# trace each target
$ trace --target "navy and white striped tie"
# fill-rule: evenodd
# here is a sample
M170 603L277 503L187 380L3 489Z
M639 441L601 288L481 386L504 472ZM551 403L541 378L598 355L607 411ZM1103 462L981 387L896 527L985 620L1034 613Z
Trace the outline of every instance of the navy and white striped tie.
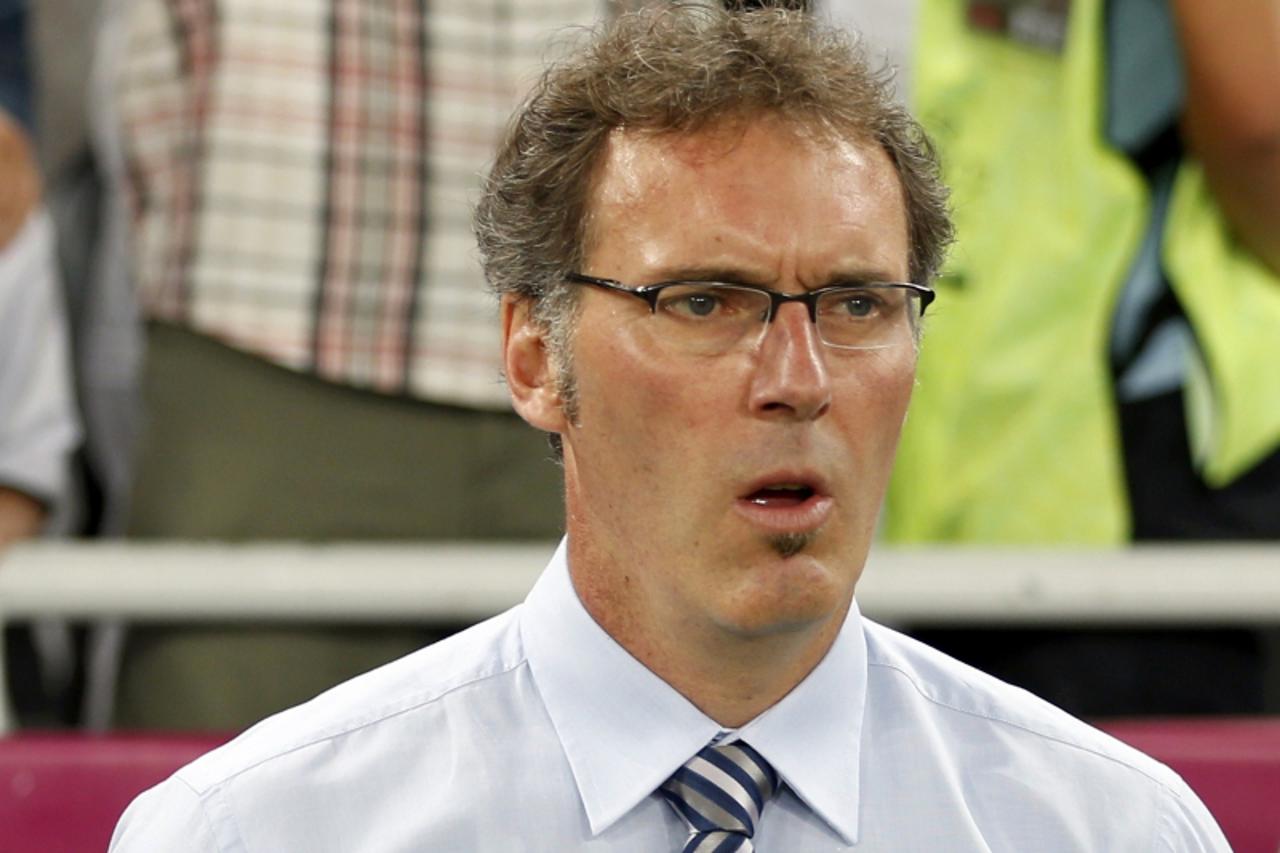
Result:
M778 788L778 776L761 755L741 741L705 747L678 770L660 787L660 792L689 825L691 834L681 853L751 853L754 849L751 841L765 803Z

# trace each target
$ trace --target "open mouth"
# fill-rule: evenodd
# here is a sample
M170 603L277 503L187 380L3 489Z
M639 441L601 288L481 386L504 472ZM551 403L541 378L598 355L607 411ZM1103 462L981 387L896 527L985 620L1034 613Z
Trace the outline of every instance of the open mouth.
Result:
M834 495L819 473L802 470L776 471L747 484L735 502L738 514L755 528L769 535L807 533L820 529L832 516L836 502Z
M783 483L764 486L744 496L744 500L758 506L776 508L786 508L800 506L810 499L816 494L816 490L811 486L801 483Z

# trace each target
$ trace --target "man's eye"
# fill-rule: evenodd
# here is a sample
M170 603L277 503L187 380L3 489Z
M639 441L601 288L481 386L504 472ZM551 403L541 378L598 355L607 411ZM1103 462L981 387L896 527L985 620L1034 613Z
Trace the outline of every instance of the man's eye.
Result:
M862 293L858 294L849 294L841 297L838 306L839 315L854 318L868 318L873 316L877 313L880 306L876 298L868 294Z
M683 317L700 318L710 317L724 310L724 299L717 293L705 291L674 293L668 298L662 300L661 306L663 310Z

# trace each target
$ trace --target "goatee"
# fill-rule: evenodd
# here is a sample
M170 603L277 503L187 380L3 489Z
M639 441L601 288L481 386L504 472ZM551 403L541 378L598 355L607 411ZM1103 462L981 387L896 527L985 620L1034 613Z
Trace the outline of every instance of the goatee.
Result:
M784 558L792 557L806 548L816 537L816 532L807 532L803 533L785 533L769 537L768 542L778 555Z

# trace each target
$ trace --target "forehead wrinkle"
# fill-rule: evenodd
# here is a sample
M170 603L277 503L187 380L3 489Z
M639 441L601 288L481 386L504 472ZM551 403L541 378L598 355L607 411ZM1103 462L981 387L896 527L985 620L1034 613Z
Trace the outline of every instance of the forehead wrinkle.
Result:
M626 235L630 208L681 204L686 217L700 228L698 257L689 257L691 245L680 240L643 241L633 246L646 266L648 283L724 271L735 279L773 287L781 280L794 280L808 290L841 280L903 280L908 259L884 255L883 222L875 222L879 209L888 203L897 209L903 238L908 230L902 184L889 156L874 140L804 132L784 121L765 119L752 123L714 126L691 133L652 133L621 128L611 131L597 169L589 227L594 238L604 238L604 226ZM746 170L716 172L723 156L737 148L754 128L769 136L786 135L815 156L789 159L797 183L829 183L827 172L861 173L864 192L841 194L833 216L819 223L796 224L773 216L774 206L760 203L761 187ZM846 250L825 250L825 257L811 257L822 241L815 234L829 229L859 235ZM691 195L677 192L683 185L705 181L712 190ZM877 233L867 233L873 223Z
M625 233L630 221L630 211L643 206L669 205L669 215L698 221L698 227L706 230L701 242L707 249L696 258L687 257L688 248L675 240L638 242L632 247L640 251L654 278L676 278L676 270L719 268L767 279L773 264L754 262L751 257L766 258L777 244L756 233L755 228L737 226L735 218L724 213L725 193L732 193L731 175L715 176L724 192L701 194L676 201L668 197L676 190L714 169L722 155L737 147L742 134L712 130L689 134L655 134L617 129L611 133L596 176L588 226L588 249L596 246L608 226ZM667 268L672 275L660 273Z

